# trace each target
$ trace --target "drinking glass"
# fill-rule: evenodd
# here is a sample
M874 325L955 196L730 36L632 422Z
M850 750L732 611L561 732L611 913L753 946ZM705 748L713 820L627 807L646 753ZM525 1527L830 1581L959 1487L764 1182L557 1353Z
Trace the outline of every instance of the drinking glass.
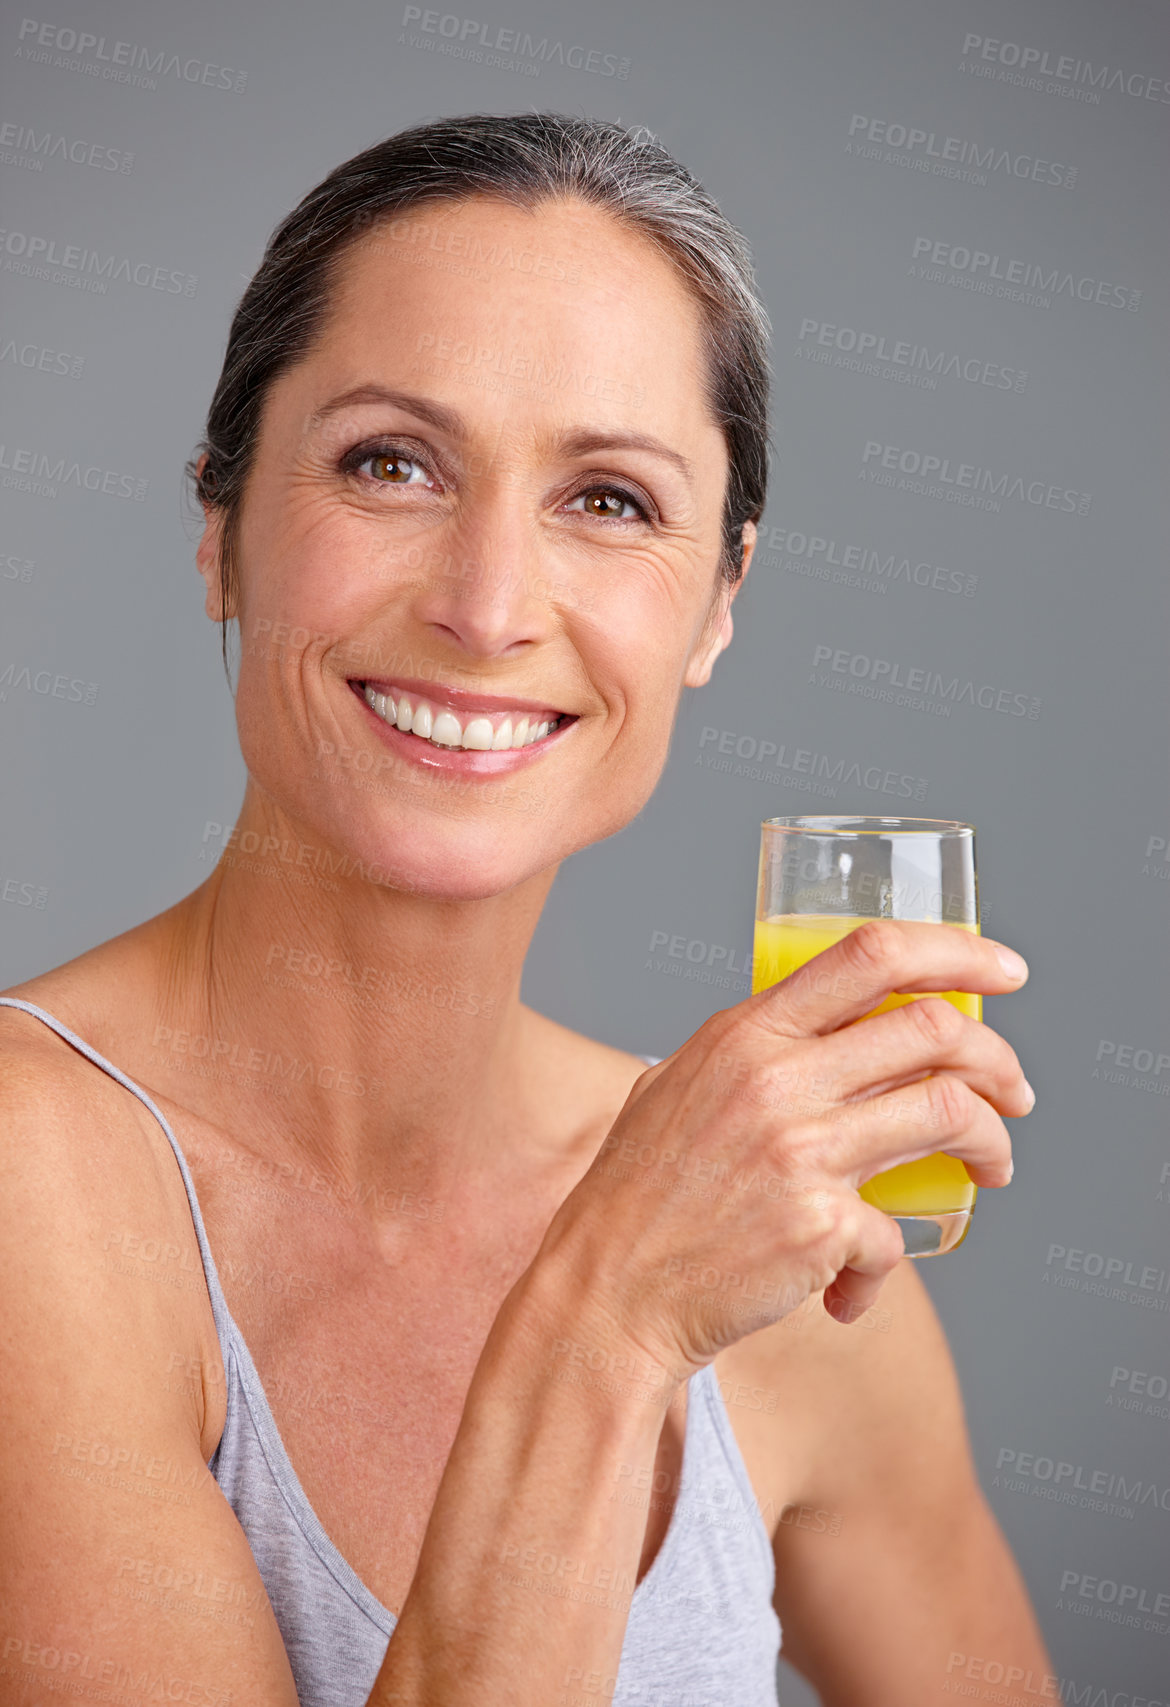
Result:
M753 958L753 993L775 984L870 918L915 920L980 932L974 826L956 821L876 816L796 816L771 818L762 822ZM879 1172L858 1189L862 1199L897 1219L909 1258L949 1253L961 1244L970 1226L977 1190L961 1160L941 1152ZM872 1013L882 1013L928 993L941 995L964 1013L982 1020L981 995L950 991L889 995Z

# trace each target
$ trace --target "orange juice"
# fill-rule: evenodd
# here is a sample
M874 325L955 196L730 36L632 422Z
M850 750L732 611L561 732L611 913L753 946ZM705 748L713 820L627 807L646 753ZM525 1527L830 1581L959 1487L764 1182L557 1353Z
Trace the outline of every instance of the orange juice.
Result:
M927 1216L971 1210L977 1192L961 1160L940 1152L878 1173L859 1188L859 1196L877 1208L894 1216ZM752 993L776 984L865 921L864 917L837 915L785 915L755 922ZM943 996L965 1014L982 1019L982 996L961 992L929 992ZM883 1013L927 993L889 995L872 1013ZM977 926L957 923L949 928L977 930Z

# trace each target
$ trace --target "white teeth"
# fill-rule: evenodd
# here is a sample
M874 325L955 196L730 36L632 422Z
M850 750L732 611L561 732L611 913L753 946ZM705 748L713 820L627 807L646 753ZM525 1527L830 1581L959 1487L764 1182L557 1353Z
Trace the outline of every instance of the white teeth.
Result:
M366 701L385 722L444 748L483 751L517 750L544 738L555 725L557 719L536 720L524 714L516 721L509 715L494 731L490 717L473 715L464 727L457 716L447 709L436 710L424 698L413 702L406 693L397 697L382 693L367 685L362 692Z
M484 751L492 750L493 732L490 720L486 717L472 719L464 730L461 743L463 748Z
M430 739L437 744L456 747L462 746L462 730L457 718L449 711L442 711L435 717Z

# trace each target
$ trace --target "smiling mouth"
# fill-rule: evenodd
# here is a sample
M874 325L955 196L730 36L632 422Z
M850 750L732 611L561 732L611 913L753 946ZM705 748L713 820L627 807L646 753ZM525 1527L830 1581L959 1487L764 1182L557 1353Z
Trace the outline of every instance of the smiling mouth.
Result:
M457 712L415 693L362 681L351 684L381 720L440 749L491 752L517 750L540 743L564 725L577 720L573 714L544 711L510 710Z

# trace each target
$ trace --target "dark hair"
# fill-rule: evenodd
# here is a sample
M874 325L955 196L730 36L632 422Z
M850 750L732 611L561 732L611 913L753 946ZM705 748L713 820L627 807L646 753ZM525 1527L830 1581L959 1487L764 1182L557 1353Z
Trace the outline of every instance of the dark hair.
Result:
M235 551L243 492L254 454L263 406L271 383L304 356L325 323L332 291L348 246L408 209L429 201L464 201L480 194L530 209L551 198L576 198L610 213L654 244L675 266L700 307L708 407L725 434L730 466L721 527L720 579L734 586L741 573L743 523L758 520L764 507L768 464L769 318L758 295L748 245L698 181L664 149L646 127L626 128L606 120L543 112L510 115L476 114L445 118L398 132L338 166L278 225L234 314L220 377L209 409L204 437L185 469L201 504L225 511L219 574L226 612L237 591ZM226 619L221 630L226 671ZM207 454L201 478L196 462Z

